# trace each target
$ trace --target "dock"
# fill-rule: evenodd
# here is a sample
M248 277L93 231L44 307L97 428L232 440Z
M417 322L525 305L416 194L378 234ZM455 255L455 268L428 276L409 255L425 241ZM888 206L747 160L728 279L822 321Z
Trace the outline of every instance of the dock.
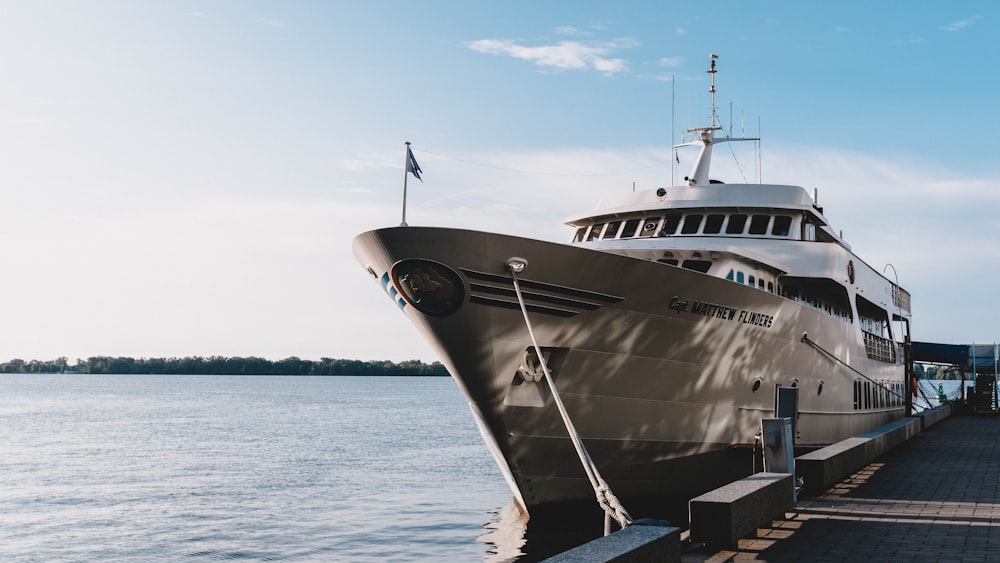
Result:
M770 527L757 529L756 537L741 539L736 550L713 550L687 545L680 560L686 562L763 561L990 561L1000 559L1000 416L953 416L927 429L820 494L801 497L784 519L773 521Z
M1000 415L956 414L949 404L941 407L832 446L833 455L810 456L836 471L843 462L843 453L882 450L822 487L805 487L794 503L789 499L773 518L743 514L745 519L763 523L743 527L728 541L700 543L696 533L667 527L633 533L629 538L601 538L550 560L555 561L680 561L686 563L745 561L905 561L914 563L936 561L1000 561ZM653 559L640 555L640 549L650 549L656 542L658 551ZM779 479L782 474L759 474L751 480ZM701 537L717 537L717 530L701 531ZM755 498L752 504L765 505Z

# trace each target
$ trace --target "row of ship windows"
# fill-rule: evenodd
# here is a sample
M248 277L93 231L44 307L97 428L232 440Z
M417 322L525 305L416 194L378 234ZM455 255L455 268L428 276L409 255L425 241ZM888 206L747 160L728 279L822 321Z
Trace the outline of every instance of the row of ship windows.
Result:
M797 289L786 289L770 280L755 276L751 274L747 275L731 268L726 277L727 280L746 285L771 293L775 293L781 296L824 312L845 322L851 323L853 318L850 312L828 302L805 293L800 294Z
M885 338L889 336L888 323L885 319L881 320L871 318L864 316L860 316L859 320L862 330L871 334Z
M899 382L891 383L877 383L870 381L854 380L854 410L889 408L902 406L904 402L903 383Z
M686 214L672 213L662 217L635 218L630 220L595 224L589 227L581 227L575 235L574 242L590 241L604 239L682 235L713 234L744 235L765 235L770 234L777 237L788 237L793 217L785 215L772 216L765 214L710 214L692 213Z
M725 279L741 284L744 284L744 280L746 280L746 284L752 287L757 287L758 289L767 291L770 293L775 293L775 285L773 281L768 280L765 284L765 278L757 278L752 274L745 276L744 272L730 269ZM782 296L781 286L778 284L778 294Z

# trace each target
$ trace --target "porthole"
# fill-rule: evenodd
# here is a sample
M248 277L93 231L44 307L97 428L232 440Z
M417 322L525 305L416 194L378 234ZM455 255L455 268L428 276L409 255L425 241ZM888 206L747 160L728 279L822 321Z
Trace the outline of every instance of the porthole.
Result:
M754 382L752 388L752 392L756 393L757 392L758 392L761 386L762 382L762 380L758 378Z
M821 379L818 384L817 395L821 395L823 391L824 385L824 383Z

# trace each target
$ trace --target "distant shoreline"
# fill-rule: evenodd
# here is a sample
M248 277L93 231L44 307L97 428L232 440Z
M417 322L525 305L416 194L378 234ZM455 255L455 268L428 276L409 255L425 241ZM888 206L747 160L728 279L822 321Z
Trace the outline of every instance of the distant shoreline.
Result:
M17 374L106 374L129 375L272 375L295 376L448 376L448 372L440 362L428 364L418 360L398 362L323 358L317 361L292 357L275 361L257 357L224 357L220 356L172 358L142 358L95 356L78 360L71 364L66 357L43 361L14 359L0 364L0 373Z

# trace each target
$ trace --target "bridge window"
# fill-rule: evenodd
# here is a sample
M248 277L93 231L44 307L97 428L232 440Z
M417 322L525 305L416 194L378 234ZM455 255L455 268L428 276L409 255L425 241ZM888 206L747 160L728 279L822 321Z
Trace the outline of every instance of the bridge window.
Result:
M603 236L604 239L615 238L622 222L618 221L608 223Z
M726 229L726 234L742 234L744 230L747 219L747 215L743 214L734 214L729 216L729 220Z
M749 234L759 235L763 235L767 233L767 228L771 219L770 215L764 215L758 214L752 216L750 221Z
M684 224L682 228L682 234L694 234L698 233L703 217L701 214L688 214L685 218Z
M681 215L676 213L672 214L668 214L665 218L662 230L661 231L661 235L672 235L676 232L681 220Z
M788 236L791 224L791 216L779 215L774 217L774 222L771 231L772 235L785 237Z
M621 233L620 238L632 238L635 234L639 226L641 219L631 219L626 221Z
M601 231L605 224L596 224L592 226L587 238L588 242L599 238Z
M726 215L718 214L711 214L707 216L703 230L703 234L717 234L721 232L722 226Z

